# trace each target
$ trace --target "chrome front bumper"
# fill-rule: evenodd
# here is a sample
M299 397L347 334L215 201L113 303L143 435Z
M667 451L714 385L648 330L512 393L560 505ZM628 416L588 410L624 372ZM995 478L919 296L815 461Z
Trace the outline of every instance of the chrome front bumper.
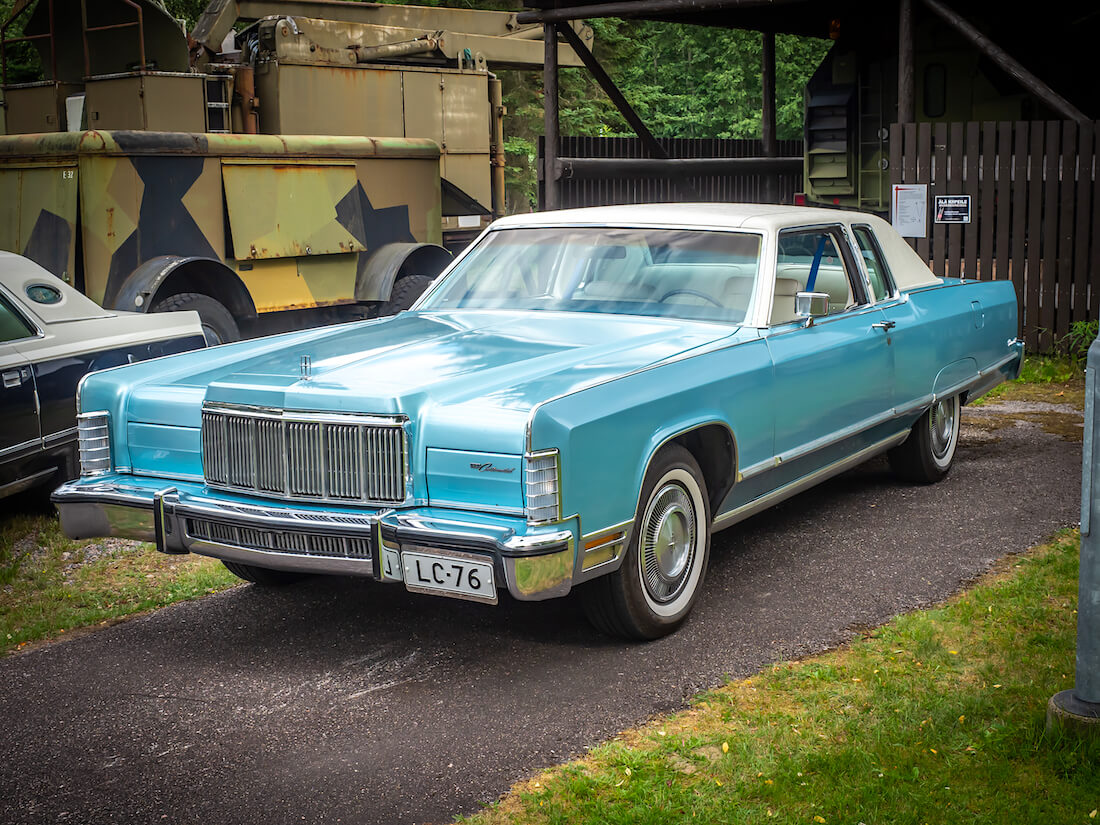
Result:
M572 588L575 565L574 533L560 525L521 533L505 519L482 519L475 513L428 508L371 512L293 508L276 502L260 506L208 495L165 484L158 489L151 479L129 482L116 476L109 480L83 479L64 484L52 494L65 535L75 539L110 536L153 542L161 552L172 554L192 553L272 569L310 573L364 576L387 582L380 565L381 547L396 549L411 546L484 555L515 599L534 601L567 595Z

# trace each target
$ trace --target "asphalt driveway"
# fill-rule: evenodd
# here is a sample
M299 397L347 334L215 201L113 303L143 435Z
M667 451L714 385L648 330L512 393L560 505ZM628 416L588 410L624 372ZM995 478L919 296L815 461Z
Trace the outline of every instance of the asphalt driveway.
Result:
M943 599L1004 555L1020 551L1079 519L1080 444L1044 430L1043 413L1014 410L1027 421L970 410L955 469L945 482L926 488L896 482L880 459L717 536L704 594L691 621L673 637L650 644L623 644L596 635L570 601L490 607L414 595L363 581L324 578L275 592L247 586L161 611L87 636L0 660L0 822L154 823L444 822L494 799L516 779L575 754L632 724L682 706L686 697L725 678L747 675L773 661L824 649L897 613Z

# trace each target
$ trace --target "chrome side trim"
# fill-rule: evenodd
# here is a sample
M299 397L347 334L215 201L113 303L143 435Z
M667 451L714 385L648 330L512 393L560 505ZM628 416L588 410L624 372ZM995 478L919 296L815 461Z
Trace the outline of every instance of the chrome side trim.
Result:
M922 412L934 402L935 397L932 393L919 398L914 401L907 402L903 407L894 407L894 412L896 417Z
M843 441L860 433L892 420L896 417L893 410L885 412L868 418L830 434L776 456L776 465L797 460Z
M756 514L825 480L857 465L871 457L903 442L909 435L908 428L859 451L809 474L714 519L712 528L717 531L733 525Z
M777 466L777 457L773 456L770 458L750 466L739 472L736 478L737 482L739 482L750 479Z
M78 432L78 427L72 427L52 433L43 437L43 442L46 447L52 446L59 442L69 440L76 436Z
M1 449L0 450L0 460L6 456L21 452L30 448L41 448L42 443L40 438L35 438Z

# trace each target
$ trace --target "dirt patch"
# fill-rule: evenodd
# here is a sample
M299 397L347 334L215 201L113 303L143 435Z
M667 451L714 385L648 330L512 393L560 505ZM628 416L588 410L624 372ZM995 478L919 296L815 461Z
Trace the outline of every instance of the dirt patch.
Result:
M1084 419L1083 414L1069 405L1053 404L1037 402L997 402L966 413L963 436L968 442L989 443L998 439L995 433L1006 428L1025 426L1038 426L1045 432L1072 442L1082 442Z
M992 443L998 440L997 431L1015 427L1039 427L1045 432L1071 442L1082 442L1083 436L1084 379L1080 378L1064 383L1036 384L1011 384L998 396L977 406L968 408L964 417L962 438L972 443Z
M997 389L995 396L982 401L980 408L987 408L1008 402L1032 402L1064 404L1083 411L1085 400L1085 384L1083 376L1064 383L1010 383Z

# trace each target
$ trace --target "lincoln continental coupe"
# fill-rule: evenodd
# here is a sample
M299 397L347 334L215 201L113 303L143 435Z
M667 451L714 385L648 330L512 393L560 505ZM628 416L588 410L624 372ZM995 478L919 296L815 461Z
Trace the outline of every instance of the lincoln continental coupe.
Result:
M153 541L165 554L196 553L220 559L234 574L260 585L279 585L311 573L364 576L413 591L496 604L504 591L517 600L541 600L576 593L597 629L640 640L665 635L685 621L702 588L713 534L883 452L898 475L915 483L935 482L949 472L957 447L961 407L1021 369L1015 291L1008 281L976 282L936 277L888 223L867 214L796 207L682 204L585 209L509 217L496 222L438 278L412 309L395 316L271 337L99 372L84 380L80 393L81 478L55 492L64 530L70 537L123 536Z

